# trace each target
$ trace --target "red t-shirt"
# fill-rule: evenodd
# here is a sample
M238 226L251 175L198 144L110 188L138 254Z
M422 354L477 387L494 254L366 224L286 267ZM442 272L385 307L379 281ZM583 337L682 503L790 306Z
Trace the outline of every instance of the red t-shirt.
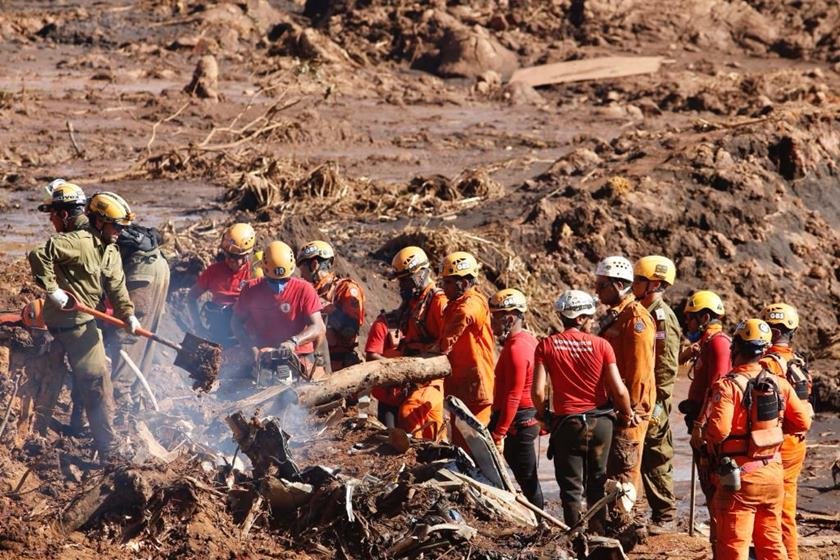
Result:
M212 264L199 275L196 284L202 292L210 291L212 295L212 302L221 305L231 305L236 303L242 289L252 278L251 262L243 264L237 271L232 271L225 262L217 262Z
M380 314L370 327L365 347L365 352L373 352L387 358L401 356L397 348L393 343L393 340L389 333L387 322L384 315ZM405 398L403 388L399 386L385 387L377 386L371 391L371 395L379 401L390 406L400 406Z
M722 326L716 323L709 326L700 341L701 350L693 366L693 375L687 398L696 404L703 406L707 393L717 380L721 378L731 370L731 358L730 353L731 339L722 330Z
M306 281L294 277L289 279L282 293L277 295L264 278L253 280L245 286L234 308L234 314L243 324L245 330L259 347L277 347L283 342L302 331L308 325L308 316L321 311L321 301L315 289ZM313 342L308 342L296 348L299 355L314 352Z
M616 358L612 347L605 339L574 329L569 329L543 339L538 345L535 354L535 364L543 364L552 383L553 401L553 410L555 414L565 415L582 413L602 406L607 403L608 399L603 373L604 369L607 365L616 363Z
M499 413L494 430L494 435L504 437L507 433L516 413L520 409L534 408L531 396L531 389L533 381L534 357L537 341L531 333L523 330L508 337L501 351L495 369L495 377L494 396L492 408Z

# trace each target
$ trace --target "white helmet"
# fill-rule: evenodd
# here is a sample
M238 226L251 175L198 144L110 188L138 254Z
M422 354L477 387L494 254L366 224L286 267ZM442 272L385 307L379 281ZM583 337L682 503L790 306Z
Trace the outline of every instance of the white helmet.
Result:
M581 315L595 315L597 308L597 299L586 292L579 290L567 290L557 299L554 305L555 310L568 319L573 319Z
M632 283L634 279L633 266L629 260L621 256L610 256L601 260L598 264L596 270L596 275L623 280Z

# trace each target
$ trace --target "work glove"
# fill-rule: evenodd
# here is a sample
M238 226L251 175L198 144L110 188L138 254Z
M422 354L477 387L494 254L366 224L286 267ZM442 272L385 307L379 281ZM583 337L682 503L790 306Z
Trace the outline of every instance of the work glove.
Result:
M64 308L66 306L70 299L67 293L63 290L59 288L52 292L48 294L47 298L60 308Z
M129 315L126 321L126 331L133 335L137 335L137 330L141 328L141 324L134 314Z
M695 422L699 415L701 407L695 402L685 399L678 404L678 410L685 415L684 419L689 435L691 432Z

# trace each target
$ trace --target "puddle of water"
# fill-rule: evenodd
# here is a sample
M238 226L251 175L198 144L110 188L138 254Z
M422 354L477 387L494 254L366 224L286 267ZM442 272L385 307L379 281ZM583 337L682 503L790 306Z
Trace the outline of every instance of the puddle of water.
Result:
M200 181L177 181L130 181L87 188L87 194L91 195L98 190L111 190L126 198L142 225L160 227L171 221L180 228L202 218L225 218L228 214L213 207L220 192L219 188ZM32 192L21 202L19 208L7 208L0 216L0 256L18 258L55 233L46 215L35 210L42 197L40 192ZM0 192L0 196L13 194Z

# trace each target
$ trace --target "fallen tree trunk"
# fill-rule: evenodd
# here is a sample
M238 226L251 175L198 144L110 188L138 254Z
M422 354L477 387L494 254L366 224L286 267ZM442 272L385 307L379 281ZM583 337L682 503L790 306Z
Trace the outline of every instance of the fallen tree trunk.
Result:
M420 384L448 376L450 372L450 365L447 356L439 356L431 358L406 357L385 359L361 363L341 370L320 382L289 388L294 396L285 393L281 396L282 400L308 407L316 406L359 393L380 385L385 386L412 383Z
M437 356L430 358L411 357L391 358L366 362L347 367L315 383L295 385L290 387L280 385L269 387L250 397L233 402L224 408L224 412L250 411L273 398L277 398L277 408L281 409L290 404L298 404L304 407L312 407L324 404L368 390L378 385L387 386L409 383L421 384L450 375L450 366L447 356Z

